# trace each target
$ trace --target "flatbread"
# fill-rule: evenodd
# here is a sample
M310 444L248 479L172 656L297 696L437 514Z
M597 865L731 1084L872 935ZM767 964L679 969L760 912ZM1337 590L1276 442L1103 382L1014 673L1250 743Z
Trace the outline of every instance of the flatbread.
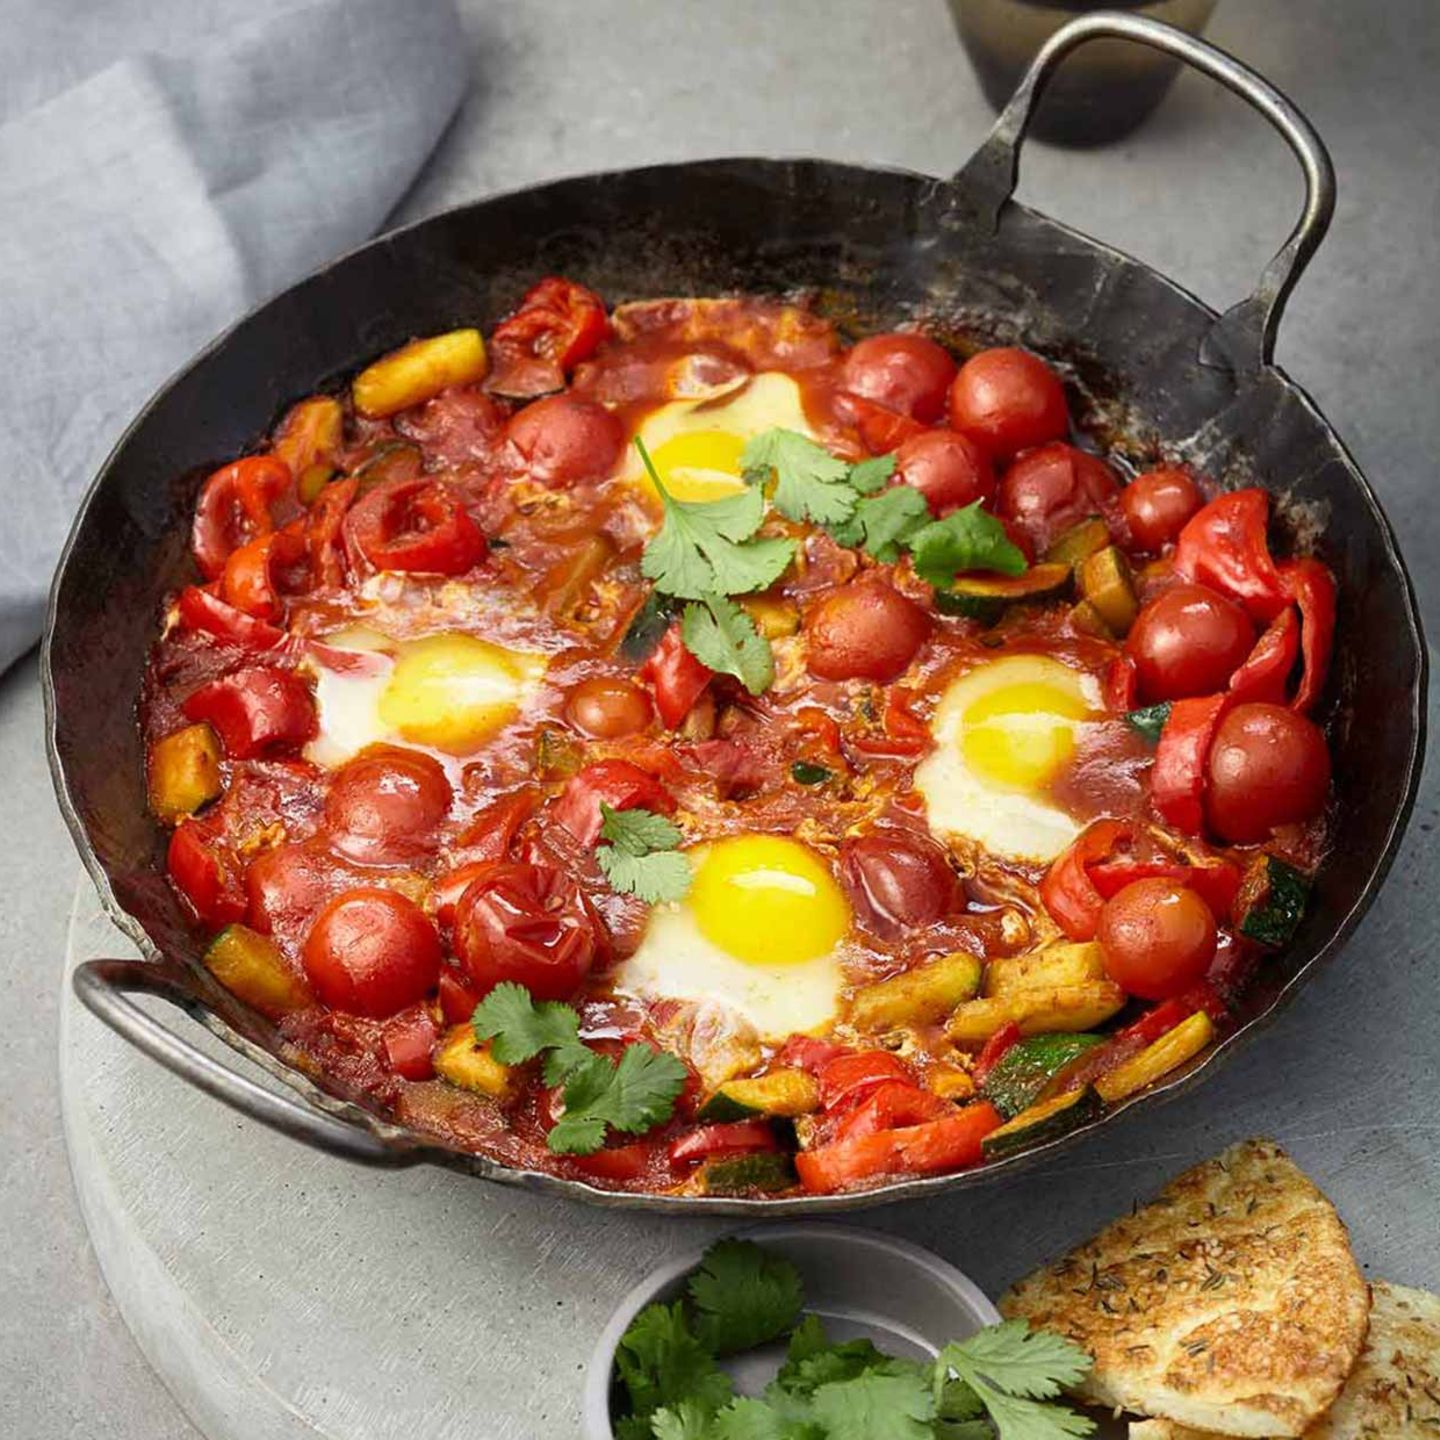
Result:
M1369 1332L1360 1358L1331 1410L1304 1433L1304 1440L1433 1440L1440 1435L1440 1296L1379 1281L1373 1284ZM1129 1425L1129 1440L1214 1440L1214 1432L1199 1431L1167 1420L1147 1420Z
M1087 1401L1227 1435L1298 1437L1331 1406L1361 1351L1369 1308L1369 1291L1352 1257L1346 1229L1330 1203L1274 1142L1250 1139L1181 1175L1147 1205L1106 1227L1093 1239L1018 1283L999 1301L1002 1313L1069 1337L1093 1355L1095 1366L1075 1393Z

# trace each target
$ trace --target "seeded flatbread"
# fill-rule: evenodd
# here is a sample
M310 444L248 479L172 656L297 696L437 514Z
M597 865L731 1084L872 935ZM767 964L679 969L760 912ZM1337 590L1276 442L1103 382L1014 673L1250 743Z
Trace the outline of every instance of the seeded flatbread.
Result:
M1433 1440L1440 1435L1440 1296L1379 1281L1373 1284L1369 1332L1360 1358L1331 1410L1304 1433L1304 1440ZM1129 1440L1214 1440L1214 1432L1199 1431L1165 1420L1146 1420L1129 1426Z
M1068 1255L1019 1282L1000 1302L1001 1313L1065 1335L1092 1354L1096 1364L1076 1394L1091 1402L1227 1435L1298 1437L1330 1407L1358 1357L1366 1330L1370 1294L1352 1256L1345 1227L1326 1198L1273 1142L1252 1139L1181 1175L1148 1204L1112 1224Z

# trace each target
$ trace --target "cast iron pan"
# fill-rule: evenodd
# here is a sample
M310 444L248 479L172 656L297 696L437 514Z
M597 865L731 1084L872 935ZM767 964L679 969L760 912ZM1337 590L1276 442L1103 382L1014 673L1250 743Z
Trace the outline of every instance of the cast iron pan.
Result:
M1392 532L1370 488L1310 400L1270 362L1284 299L1328 227L1334 180L1326 150L1303 117L1263 79L1214 48L1151 20L1102 12L1073 22L1047 43L977 155L951 180L827 162L737 159L621 171L544 185L463 207L372 242L256 310L172 380L135 421L95 480L71 533L52 590L43 657L51 763L60 803L107 910L148 959L92 961L75 972L77 994L91 1010L153 1058L243 1113L316 1146L370 1165L428 1163L608 1205L667 1211L785 1212L839 1210L992 1182L1079 1135L977 1171L903 1182L855 1195L750 1201L623 1194L495 1164L394 1124L365 1100L289 1067L271 1027L212 981L198 960L199 944L161 874L159 833L147 814L134 704L164 596L192 577L187 524L201 476L269 427L285 405L416 335L495 322L542 273L566 273L614 301L669 295L809 291L851 331L888 327L920 313L976 340L1025 343L1066 363L1083 390L1129 433L1153 436L1226 484L1261 483L1273 491L1286 543L1316 550L1338 575L1342 597L1329 714L1337 793L1337 856L1321 870L1315 901L1293 945L1263 969L1231 1037L1131 1105L1149 1105L1213 1072L1232 1049L1266 1022L1323 959L1339 949L1373 898L1392 860L1412 803L1422 756L1426 657L1415 602ZM1011 201L1025 129L1040 89L1066 52L1098 35L1124 38L1170 52L1242 96L1281 132L1304 168L1304 215L1250 297L1220 317L1155 271ZM197 1048L130 997L143 991L180 1007L269 1074L265 1085Z

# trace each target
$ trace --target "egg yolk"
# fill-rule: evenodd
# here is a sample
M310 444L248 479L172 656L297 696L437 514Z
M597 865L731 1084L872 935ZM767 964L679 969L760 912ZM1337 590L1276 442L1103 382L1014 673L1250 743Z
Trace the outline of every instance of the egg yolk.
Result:
M745 489L740 460L746 441L740 436L723 430L707 429L682 432L665 441L653 451L652 460L667 492L673 499L702 503L722 498Z
M703 936L731 956L746 963L772 965L804 962L830 952L851 927L849 903L830 872L814 853L794 840L776 836L739 836L710 845L697 867L688 905Z
M386 726L410 741L455 754L471 752L517 716L523 687L544 668L540 657L512 652L467 634L440 634L402 645L388 683L379 700L379 716Z
M1059 687L1035 680L1000 686L981 695L966 708L961 717L961 747L966 763L977 773L998 784L1021 790L1032 790L1046 784L1072 756L1075 746L1074 723L1086 719L1089 711L1082 697Z

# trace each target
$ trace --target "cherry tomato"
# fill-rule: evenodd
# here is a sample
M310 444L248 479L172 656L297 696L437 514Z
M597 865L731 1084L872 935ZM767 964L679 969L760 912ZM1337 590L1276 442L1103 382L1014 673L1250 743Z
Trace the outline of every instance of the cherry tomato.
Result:
M1199 584L1180 584L1163 592L1141 610L1127 637L1124 650L1135 664L1140 697L1147 704L1213 693L1225 688L1234 672L1247 661L1255 642L1255 629L1242 606Z
M565 709L566 717L575 728L591 738L614 739L643 731L650 723L653 714L651 703L645 692L630 681L617 677L599 676L580 682L568 696Z
M1007 347L983 350L965 362L952 383L949 395L949 418L951 427L979 443L996 461L1007 461L1020 452L1066 436L1069 429L1069 413L1061 380L1043 360L1022 349Z
M486 386L495 393L515 398L529 398L562 389L566 373L594 352L609 330L603 302L587 288L557 277L547 277L527 292L516 312L496 327L490 345L492 371Z
M956 363L945 349L924 335L896 332L866 337L853 346L846 356L841 370L841 382L844 388L892 411L930 425L944 413L947 389L956 374Z
M1117 475L1103 460L1075 447L1059 442L1047 444L1020 457L1006 471L999 485L997 512L1025 532L1034 550L1041 553L1060 535L1089 517L1112 508L1120 486Z
M840 874L857 912L874 932L886 938L895 938L910 930L934 924L955 906L958 883L941 846L920 832L888 827L845 841L840 854Z
M438 997L445 1023L452 1025L470 1021L481 998L480 994L463 979L458 971L448 966L442 966L438 989Z
M1322 732L1309 719L1279 705L1256 703L1235 706L1220 722L1208 757L1205 808L1209 827L1224 840L1240 844L1264 841L1276 826L1306 821L1319 814L1324 805L1331 772L1329 752Z
M500 404L472 385L447 390L416 408L396 417L396 430L451 467L487 458L503 434L506 417Z
M342 892L327 903L317 915L303 946L302 959L308 978L323 1001L332 1008L377 1019L391 1016L422 999L439 981L441 946L434 927L414 902L392 890L366 887Z
M805 618L809 670L819 678L833 680L860 678L889 683L903 673L929 634L931 622L924 609L883 581L871 578L832 592L809 610Z
M262 934L278 936L282 941L299 938L320 906L333 896L359 882L355 873L319 845L286 843L261 852L248 864L244 879L248 903L247 922Z
M427 754L397 746L379 745L370 747L345 763L335 774L325 802L325 824L336 850L362 863L413 863L438 847L438 827L447 814L453 798L451 787L441 764Z
M507 429L507 440L530 478L546 486L561 488L581 482L602 479L615 468L624 446L624 430L618 418L595 402L570 394L559 394L531 403L512 416Z
M1217 948L1216 920L1202 899L1193 891L1168 878L1146 878L1127 884L1102 908L1097 937L1103 949L1106 974L1129 994L1160 1001L1180 994L1203 979Z
M551 819L586 847L593 846L600 833L602 823L601 802L616 810L640 808L668 815L675 809L675 800L656 777L627 760L607 759L590 764L571 777L553 808Z
M1165 468L1140 474L1121 491L1120 503L1134 543L1143 550L1157 552L1176 539L1185 524L1204 504L1204 495L1188 473L1181 469Z
M946 430L927 430L905 441L896 454L896 478L920 491L934 516L941 517L955 509L990 499L995 489L994 471L988 456L975 442L957 432Z
M512 980L526 987L536 999L564 1000L570 997L589 972L599 949L598 923L577 883L560 869L547 865L499 862L471 882L455 908L453 944L458 956L482 996L503 981Z
M454 491L445 482L425 477L383 482L364 494L349 510L343 521L343 535L352 565L366 564L378 571L420 572L447 575L463 574L485 558L487 549L484 537Z
M288 527L252 540L231 553L222 572L221 589L225 601L240 611L263 620L277 620L284 614L282 595L303 589L308 573L306 540L300 528Z
M183 702L182 709L188 720L209 722L217 732L229 757L242 759L282 749L297 747L313 739L319 730L315 702L309 688L294 673L268 666L254 666L240 669L200 687Z
M284 460L274 455L249 456L222 467L207 478L200 493L192 529L192 549L206 580L218 579L232 551L275 528L283 507L282 500L292 488L292 472ZM298 503L291 507L291 514L298 510Z

